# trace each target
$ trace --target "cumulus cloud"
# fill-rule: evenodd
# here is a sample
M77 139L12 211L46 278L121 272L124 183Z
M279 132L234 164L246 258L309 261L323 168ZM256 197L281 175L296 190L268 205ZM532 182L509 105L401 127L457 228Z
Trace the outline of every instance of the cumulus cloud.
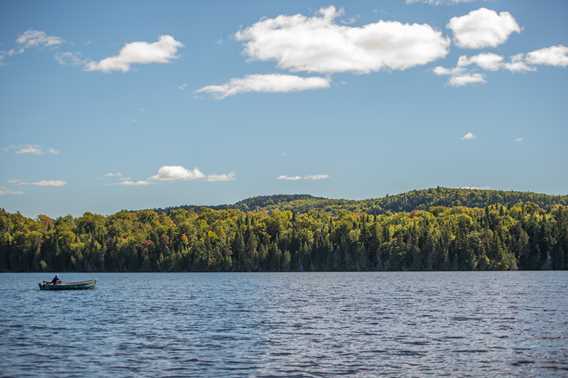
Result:
M274 74L258 74L254 75L249 75L243 78L231 79L227 83L218 85L208 85L198 90L197 93L205 93L221 99L226 97L235 95L240 93L255 92L284 93L318 89L322 89L330 87L330 79L319 77L301 77L292 75Z
M516 55L511 58L510 62L506 62L502 56L492 53L483 53L473 56L461 56L458 60L457 67L461 68L476 65L481 69L489 71L508 70L512 72L523 72L536 70L532 67L530 67L524 59L522 55Z
M478 73L474 73L472 74L462 74L451 77L448 82L449 86L460 87L475 84L485 84L486 81L483 75Z
M45 148L38 145L32 144L25 144L27 145L11 146L4 148L5 151L12 151L20 155L33 155L37 156L49 154L50 155L58 155L62 152L60 150L53 148Z
M330 176L326 174L312 174L314 175L296 176L281 175L276 178L277 180L288 181L301 181L299 180L313 181L324 180L329 179Z
M223 174L213 174L207 175L197 168L189 169L182 166L161 166L159 169L157 174L149 178L150 180L159 181L192 181L201 180L213 182L224 182L236 180L236 176L234 172Z
M562 67L568 67L568 47L563 45L557 45L546 48L544 48L530 52L522 57L527 64L534 65L544 65Z
M462 67L467 66L474 64L478 65L480 68L491 71L495 71L501 68L503 64L503 57L499 55L492 53L483 53L478 55L472 56L461 56L458 61L458 66Z
M157 175L149 177L153 180L160 181L183 181L196 180L205 178L205 174L201 172L198 168L187 169L182 166L163 166L159 168Z
M136 64L150 64L154 63L161 64L168 63L177 57L177 51L184 45L170 35L162 35L157 41L152 43L141 41L128 43L121 49L117 55L106 58L99 61L93 61L85 64L86 71L97 71L108 72L117 71L126 72L130 70L131 65Z
M476 138L476 136L471 132L466 132L462 138L461 139L466 141L468 140L472 140Z
M459 73L459 71L455 69L452 69L440 66L438 66L433 69L433 73L438 76L447 76L452 75L456 73Z
M295 71L326 73L348 72L365 73L386 69L391 70L402 70L432 62L447 55L450 41L428 24L407 24L394 21L379 21L358 27L338 24L335 20L342 14L334 6L319 9L316 15L311 17L298 14L289 16L285 15L261 20L251 26L237 32L234 37L244 44L244 53L250 58L263 61L275 61L280 68Z
M473 49L477 49L489 47L496 47L504 43L512 33L521 33L521 28L512 15L508 12L498 12L485 8L472 11L466 15L451 18L447 26L453 33L455 43L462 48Z
M518 54L511 57L510 62L504 64L499 68L508 70L514 73L523 72L535 71L536 69L528 64L524 58L523 54Z
M539 49L528 53L515 54L507 62L503 56L493 53L482 53L472 56L460 56L455 67L449 68L438 66L433 69L433 73L438 76L450 76L449 83L454 86L459 86L476 83L486 83L485 79L483 75L475 72L475 68L486 71L494 71L507 70L513 73L519 73L536 71L538 65L544 65L564 68L568 66L568 47L560 45Z

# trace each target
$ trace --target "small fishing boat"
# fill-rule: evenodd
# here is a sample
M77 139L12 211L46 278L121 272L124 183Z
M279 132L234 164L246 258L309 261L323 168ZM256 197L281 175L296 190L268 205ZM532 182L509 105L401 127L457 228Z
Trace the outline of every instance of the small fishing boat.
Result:
M67 282L61 281L54 285L51 281L44 281L41 283L39 285L40 290L77 290L94 289L96 284L96 280L88 280L84 281Z

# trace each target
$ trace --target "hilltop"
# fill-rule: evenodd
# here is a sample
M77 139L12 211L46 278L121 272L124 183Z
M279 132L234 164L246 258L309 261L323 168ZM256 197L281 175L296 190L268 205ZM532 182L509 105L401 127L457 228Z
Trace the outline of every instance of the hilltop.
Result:
M188 205L168 208L162 210L171 210L180 208L196 210L205 208L218 209L237 209L243 211L272 210L287 210L302 213L312 210L318 210L335 213L343 210L348 211L365 212L371 214L381 214L391 212L407 212L417 210L425 210L435 206L449 207L464 206L462 207L481 208L495 204L510 206L519 203L533 203L546 210L554 205L568 205L568 195L552 195L532 192L506 191L483 189L437 187L412 191L371 199L360 200L332 199L304 194L282 194L251 197L232 204L209 206Z

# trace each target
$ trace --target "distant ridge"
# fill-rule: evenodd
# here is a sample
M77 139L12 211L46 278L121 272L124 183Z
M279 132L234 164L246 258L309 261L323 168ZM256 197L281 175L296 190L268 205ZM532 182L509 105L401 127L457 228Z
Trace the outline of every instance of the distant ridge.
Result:
M547 209L555 205L568 205L568 195L553 195L531 192L493 190L489 189L436 187L425 189L414 190L394 195L388 195L379 198L360 200L332 199L304 194L283 194L256 196L239 201L233 204L206 206L188 205L158 209L162 211L169 211L177 209L237 209L243 211L274 210L288 210L301 213L316 210L332 212L337 212L342 210L364 212L371 214L380 214L390 212L408 212L416 210L425 210L435 206L450 207L459 206L481 208L494 204L509 206L519 203L533 203L542 208Z

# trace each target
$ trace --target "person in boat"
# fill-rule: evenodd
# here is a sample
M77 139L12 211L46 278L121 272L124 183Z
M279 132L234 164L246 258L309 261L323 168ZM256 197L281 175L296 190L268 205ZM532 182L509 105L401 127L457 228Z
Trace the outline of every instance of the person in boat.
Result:
M61 283L61 281L57 274L56 273L54 277L51 281L51 284L56 285L59 283Z

